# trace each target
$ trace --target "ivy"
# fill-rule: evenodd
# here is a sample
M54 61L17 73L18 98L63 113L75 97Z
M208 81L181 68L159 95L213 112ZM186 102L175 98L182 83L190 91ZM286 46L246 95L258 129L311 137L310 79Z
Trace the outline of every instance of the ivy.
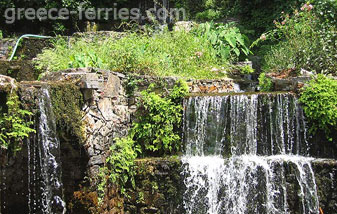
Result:
M310 132L314 134L319 130L321 130L325 132L329 140L332 141L331 134L331 130L337 130L337 81L333 79L320 74L316 78L309 82L308 86L304 88L303 92L301 94L300 101L303 105L304 111L308 119L311 124Z
M21 103L17 94L16 91L13 91L8 94L6 104L8 109L6 113L5 111L0 109L1 114L0 115L0 148L6 150L12 151L14 154L18 151L20 151L23 143L23 140L28 137L30 133L34 133L37 132L29 127L34 123L31 121L27 122L26 119L27 117L32 115L31 111L24 110L20 108Z

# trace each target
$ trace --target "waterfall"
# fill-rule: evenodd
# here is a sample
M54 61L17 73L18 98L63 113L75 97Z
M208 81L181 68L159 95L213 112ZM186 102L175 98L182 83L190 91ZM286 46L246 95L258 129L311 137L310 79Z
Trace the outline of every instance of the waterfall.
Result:
M299 204L298 209L301 214L318 214L319 205L314 175L311 165L313 158L309 157L309 145L307 139L306 126L302 110L293 94L285 93L278 93L276 94L238 94L223 96L204 96L187 98L184 102L184 131L185 155L182 159L184 169L183 173L186 190L184 197L184 206L188 214L228 214L232 213L243 214L251 213L268 214L282 214L291 213L288 202L290 176L289 169L293 169L296 182L299 187L298 196Z
M38 213L47 214L62 214L66 213L65 203L62 199L62 189L63 185L61 179L60 152L60 143L57 136L54 114L53 114L51 101L48 89L42 87L41 91L41 95L39 99L39 106L40 114L38 130L38 135L32 139L28 141L28 186L29 192L28 199L29 213L32 214Z

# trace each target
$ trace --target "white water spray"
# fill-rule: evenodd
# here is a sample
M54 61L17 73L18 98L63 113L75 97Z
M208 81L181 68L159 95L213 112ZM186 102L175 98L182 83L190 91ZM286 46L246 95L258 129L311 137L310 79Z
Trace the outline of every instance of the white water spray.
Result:
M191 97L185 101L184 139L186 146L186 154L183 158L184 171L186 191L184 195L184 206L188 214L245 214L249 213L260 214L287 214L291 212L287 200L289 185L286 181L289 169L293 169L299 189L298 199L301 205L298 209L302 214L317 214L319 206L314 175L311 165L312 158L307 157L309 145L306 140L306 132L304 119L295 97L289 94L265 94L261 95L239 95L207 97ZM231 157L223 159L223 155ZM224 150L230 150L230 154Z

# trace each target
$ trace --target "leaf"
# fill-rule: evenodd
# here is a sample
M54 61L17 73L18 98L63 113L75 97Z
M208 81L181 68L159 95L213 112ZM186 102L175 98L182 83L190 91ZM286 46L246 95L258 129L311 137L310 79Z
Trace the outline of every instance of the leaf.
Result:
M226 34L225 37L226 41L229 43L232 48L235 48L236 46L236 38L229 34Z

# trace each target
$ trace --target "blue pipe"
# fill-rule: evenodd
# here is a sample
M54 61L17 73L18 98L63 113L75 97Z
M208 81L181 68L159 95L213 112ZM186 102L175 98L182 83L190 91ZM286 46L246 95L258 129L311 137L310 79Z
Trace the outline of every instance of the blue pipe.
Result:
M12 53L10 59L9 57L9 61L13 61L12 60L14 57L17 49L20 43L20 42L23 38L27 38L31 37L36 38L53 38L49 36L45 36L30 34L24 34L26 35L22 35L17 41Z

